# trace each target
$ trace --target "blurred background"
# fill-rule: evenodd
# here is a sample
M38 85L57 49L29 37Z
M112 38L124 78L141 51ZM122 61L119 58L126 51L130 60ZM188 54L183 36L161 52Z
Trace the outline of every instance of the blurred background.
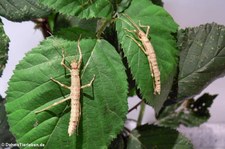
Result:
M213 95L214 94L218 94L218 95L210 109L211 117L208 122L204 124L197 128L187 128L182 126L178 129L187 136L193 143L195 148L202 149L225 149L225 115L224 117L225 109L225 102L223 98L225 97L225 78L220 78L215 81L204 90L201 94L208 92ZM215 22L219 24L225 25L225 0L163 0L164 4L164 8L172 15L175 21L179 24L180 28L199 26L201 24L210 23ZM5 96L5 92L7 89L7 83L12 75L15 67L24 56L24 54L30 50L38 45L43 38L42 33L38 30L34 30L35 24L30 22L15 23L2 18L4 24L4 28L6 33L9 37L11 41L9 48L9 57L8 62L1 78L0 79L0 95ZM150 123L154 121L154 110L147 105L143 120L143 123ZM133 119L137 119L139 110L139 107L137 109L128 114L128 118ZM129 106L130 108L140 101L137 97L133 97L129 99ZM131 128L136 126L135 122L126 124Z

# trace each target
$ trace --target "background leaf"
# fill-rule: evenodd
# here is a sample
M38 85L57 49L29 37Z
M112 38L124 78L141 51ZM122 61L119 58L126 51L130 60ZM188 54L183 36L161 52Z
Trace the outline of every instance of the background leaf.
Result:
M0 98L0 148L3 147L1 148L7 147L3 144L8 143L15 143L15 139L14 137L9 130L9 128L6 116L5 108L4 103L5 103L4 99L2 99L1 95Z
M167 97L173 81L173 77L176 71L178 50L176 48L176 41L171 34L176 32L177 28L177 25L169 14L162 8L153 4L148 0L133 0L130 7L123 13L127 14L137 24L141 23L143 25L150 25L151 28L149 38L151 41L155 50L159 67L161 74L161 83L162 89L160 95L154 96L153 91L153 82L147 58L143 52L132 39L126 36L128 34L132 36L138 40L136 35L128 32L124 29L135 30L131 25L127 23L128 21L126 17L120 15L118 20L116 21L116 25L118 33L118 38L121 44L128 61L128 64L131 69L132 74L143 97L147 103L154 107L157 113Z
M129 136L127 149L156 149L154 148L161 149L186 149L192 149L193 147L189 140L182 135L177 131L169 128L164 127L160 127L152 125L144 125L140 127L139 127L131 132L130 136Z
M158 120L156 123L162 126L166 126L168 127L175 128L179 127L180 124L184 125L188 127L193 127L198 126L207 121L210 117L209 109L211 106L213 102L213 101L217 96L218 95L214 95L204 94L196 100L192 99L185 100L185 101L181 103L177 103L169 106L166 106L159 115Z
M82 37L89 38L96 38L95 33L93 32L87 31L89 30L82 29L78 27L70 27L72 28L68 28L62 29L54 35L57 35L55 36L60 37L64 39L71 40L78 40L81 34L81 39Z
M77 16L81 18L103 18L101 17L106 18L111 17L112 10L112 6L109 0L66 0L68 1L62 0L40 0L41 3L63 14L71 16Z
M162 6L165 4L161 1L163 0L151 0L153 4L160 6L164 7Z
M1 77L3 70L5 67L5 65L7 61L8 57L8 53L9 39L5 33L4 30L3 25L1 21L1 18L0 21L0 77Z
M17 66L13 76L9 83L9 88L7 94L7 102L6 106L10 127L18 142L23 143L41 143L45 144L45 148L88 148L93 149L106 148L117 135L123 127L127 111L127 84L125 71L119 55L111 45L104 40L96 40L92 39L81 40L80 44L82 51L83 59L81 75L81 81L83 85L88 83L95 75L95 80L92 87L88 88L82 90L81 102L82 106L82 113L78 132L70 137L67 133L70 110L69 103L64 103L44 112L35 115L34 111L39 110L57 101L62 99L69 94L68 90L62 88L50 80L51 76L63 83L70 85L70 81L69 74L65 75L65 69L59 64L62 58L60 50L64 49L66 54L66 61L68 65L75 57L78 58L77 49L77 43L55 38L50 38L44 41L41 45L29 52L23 60Z
M50 14L50 10L45 7L38 2L38 0L19 0L21 1L15 0L0 0L0 15L8 19L8 20L21 22L22 21L30 20L32 19L44 17Z
M192 28L188 28L184 30L180 30L178 36L178 45L181 50L180 57L180 61L179 68L180 70L179 75L178 94L178 98L181 99L191 97L199 93L207 86L213 81L219 77L224 76L225 72L225 26L216 24L215 22L211 24L201 25L202 26Z

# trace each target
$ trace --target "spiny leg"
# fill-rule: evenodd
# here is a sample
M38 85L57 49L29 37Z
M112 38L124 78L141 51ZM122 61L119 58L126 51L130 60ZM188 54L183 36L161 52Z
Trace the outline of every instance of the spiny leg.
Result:
M62 50L62 58L63 56L61 63L61 65L67 69L67 70L71 71L71 70L65 63L65 54L63 48Z
M79 69L82 62L82 54L80 46L80 40L81 36L80 36L77 43L77 47L79 52L79 59L78 63L78 67Z
M70 96L60 101L56 102L49 106L41 110L37 111L35 111L35 114L42 112L51 108L64 102L70 99Z
M124 28L127 32L134 33L138 32L136 31L138 30L130 30L126 28Z
M133 40L140 48L148 57L149 60L149 55L148 54L139 42L131 36L127 35L127 36ZM151 76L154 77L153 72L152 74L153 71L151 63L150 62L149 66L150 64Z
M62 83L57 80L55 80L55 79L51 77L51 80L56 83L60 85L60 86L65 88L70 89L70 87Z
M140 20L139 21L139 26L143 28L147 28L146 33L146 37L148 37L149 31L150 30L150 26L146 25L141 25Z
M88 84L81 86L81 89L88 87L90 87L95 79L95 74L94 76L90 82Z
M132 39L139 47L147 56L147 54L145 50L139 42L131 36L129 35L125 35L128 37Z

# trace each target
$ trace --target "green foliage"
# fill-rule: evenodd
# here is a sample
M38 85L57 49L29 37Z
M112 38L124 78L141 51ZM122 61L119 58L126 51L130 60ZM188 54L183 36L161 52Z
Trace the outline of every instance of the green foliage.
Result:
M163 126L172 127L170 128L175 128L179 127L180 124L184 125L188 127L196 127L202 124L207 121L210 117L209 109L211 106L213 102L213 101L217 96L218 95L214 95L204 94L196 100L195 100L192 98L185 101L181 103L178 103L165 107L160 114L157 119L158 119L157 124Z
M19 22L33 19L48 16L46 15L50 14L50 10L45 7L38 2L37 1L39 0L19 0L21 1L13 0L0 0L0 15L10 20Z
M122 45L124 53L127 58L129 67L134 78L137 84L137 88L140 89L141 94L147 103L154 107L155 111L158 112L162 106L168 94L171 87L174 75L176 71L178 51L176 47L176 41L171 34L177 32L177 25L168 13L162 8L158 6L154 5L148 0L138 0L132 1L131 6L123 13L127 14L138 26L139 22L143 25L150 25L151 27L149 38L150 38L156 53L157 59L161 74L161 85L162 87L161 94L156 96L153 93L153 81L150 70L148 61L146 56L136 43L129 37L126 35L130 35L137 39L137 35L127 32L126 29L133 30L135 29L130 23L126 17L122 15L120 15L116 23L119 41Z
M7 61L8 57L8 53L9 39L5 33L3 27L3 25L0 19L0 77L1 77L3 70L5 67L5 65Z
M112 11L112 6L109 0L65 0L40 0L41 3L63 14L71 16L78 16L81 18L91 18L95 17L96 18L101 17L106 18L111 17Z
M224 76L225 72L225 62L224 64L225 58L225 27L221 25L215 23L210 24L202 25L201 26L192 28L188 28L184 30L180 30L178 36L178 45L181 50L179 67L180 71L179 75L178 94L178 98L181 99L193 96L199 93L207 86L213 81L219 77Z
M128 144L127 149L156 149L154 148L161 149L192 149L193 147L189 140L187 139L177 131L169 128L164 127L160 127L152 125L144 125L140 127L139 127L132 131L128 140Z
M151 0L153 4L154 3L156 5L163 6L164 2L163 4L162 0Z
M0 96L0 137L1 135L0 140L0 148L3 147L4 149L4 144L7 143L15 143L15 139L9 130L8 122L7 121L5 109L4 104L5 104L5 100Z
M64 148L106 148L117 135L123 127L127 111L127 85L125 73L121 60L118 54L112 46L104 40L88 39L81 40L80 44L83 55L83 60L81 72L81 81L83 85L88 83L95 74L95 79L92 87L83 89L81 98L82 108L79 130L77 131L78 135L75 134L70 138L67 133L70 112L70 108L67 103L62 104L52 108L48 111L35 115L34 112L43 108L69 95L69 90L60 87L49 79L52 77L68 85L70 84L70 79L63 68L60 64L62 58L61 53L61 49L65 49L67 65L75 58L78 59L77 46L77 42L67 41L62 39L50 38L41 43L38 47L29 52L16 68L14 74L9 83L9 88L7 94L7 101L6 108L8 115L8 120L12 131L18 142L25 143L44 143L46 148L56 148L60 146Z

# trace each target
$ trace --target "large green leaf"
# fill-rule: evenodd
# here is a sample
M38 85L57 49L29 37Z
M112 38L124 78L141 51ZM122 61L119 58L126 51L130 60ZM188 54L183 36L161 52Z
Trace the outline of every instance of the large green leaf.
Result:
M182 135L177 131L169 128L164 127L160 127L152 125L144 125L140 127L139 127L131 132L131 133L128 140L127 149L192 149L193 147L189 140Z
M3 25L0 18L0 77L1 77L3 69L5 68L5 65L7 61L8 57L8 53L9 39L5 33L3 27Z
M47 16L50 12L50 10L45 7L35 0L19 0L21 1L15 0L0 0L0 15L10 20L15 21L19 21L19 22L33 19Z
M136 29L131 25L126 17L122 15L119 16L116 23L118 33L118 37L128 61L128 64L131 69L132 74L143 97L146 101L148 103L155 108L156 112L158 112L167 97L173 81L173 77L176 71L178 51L176 47L176 41L170 33L175 33L177 29L177 25L169 14L162 8L153 4L148 0L133 0L130 7L123 13L127 14L138 26L139 22L143 25L149 25L151 28L149 37L154 47L156 54L159 67L161 74L161 84L162 88L161 90L161 94L156 96L153 93L153 82L147 58L146 56L136 43L129 37L127 35L133 36L137 40L138 40L137 36L133 33L129 33L126 29L131 30Z
M86 88L82 90L81 99L82 109L80 123L76 134L69 137L67 133L70 110L68 103L64 103L44 112L35 115L34 111L42 109L56 101L61 100L70 93L67 89L62 88L50 80L50 76L69 86L70 82L69 74L65 75L65 69L59 64L62 58L60 50L65 49L66 61L68 65L75 57L78 58L77 47L78 43L55 38L49 38L43 42L29 53L26 56L17 66L13 76L9 83L9 88L7 92L7 101L6 108L8 115L9 123L10 127L18 142L23 143L41 143L45 144L45 148L78 148L93 149L106 148L109 144L117 135L123 127L124 122L128 108L127 103L127 84L125 71L119 55L109 43L103 40L89 39L81 40L80 44L83 56L81 76L81 82L83 85L88 83L95 74L95 79L92 87Z
M164 110L159 114L158 121L155 123L162 126L172 127L170 128L176 128L180 126L180 124L184 125L188 127L193 127L198 126L205 122L210 118L209 107L211 107L212 104L214 99L218 96L216 95L214 95L204 94L196 100L195 100L192 98L180 103L173 104L173 105L166 106Z
M97 18L101 17L106 18L110 17L112 12L112 6L109 0L65 0L39 0L41 3L63 14L71 16L78 16L81 18L93 18L93 17Z
M215 22L211 24L207 24L192 28L188 28L184 30L180 30L178 36L178 45L181 50L180 59L179 69L180 69L179 75L178 98L182 99L193 96L199 93L208 85L213 81L219 77L224 76L225 72L225 26L216 24Z
M5 99L4 101L0 95L0 148L3 147L1 148L7 147L7 142L8 144L13 143L15 143L15 139L9 130L9 128L6 116L5 108L4 103L5 103Z

